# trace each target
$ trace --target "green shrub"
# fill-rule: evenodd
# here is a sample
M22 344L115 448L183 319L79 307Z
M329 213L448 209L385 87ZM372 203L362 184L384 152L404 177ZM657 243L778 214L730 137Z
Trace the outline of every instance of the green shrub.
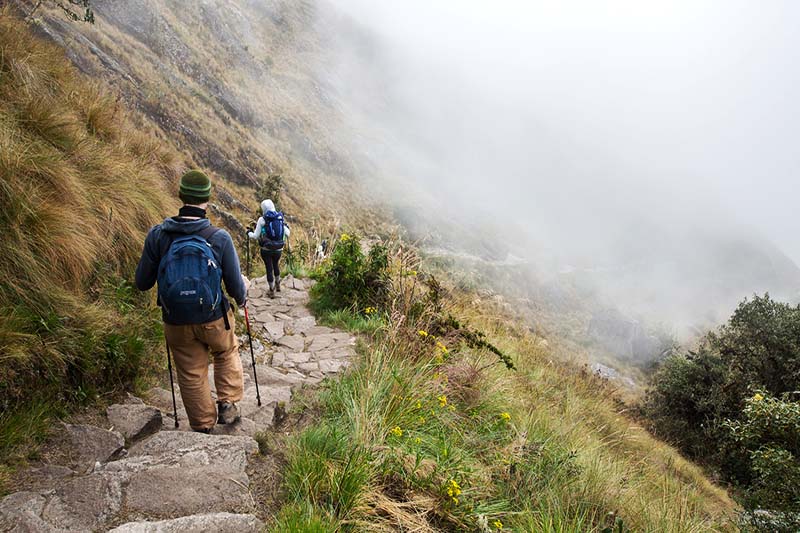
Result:
M363 311L368 307L384 308L389 288L389 279L388 274L389 262L387 248L381 244L374 244L367 255L363 253L359 238L345 233L340 238L331 254L330 259L316 276L318 282L312 289L313 304L317 312L321 312L347 309L358 312Z
M800 514L800 437L800 403L789 401L788 395L783 399L774 398L760 390L747 400L740 420L726 420L722 426L727 432L727 439L724 444L727 455L740 467L738 481L748 484L748 493L745 501L746 507L753 509L762 508Z
M717 470L724 479L740 489L740 499L746 508L798 512L800 473L798 442L800 418L800 404L791 401L788 395L800 389L800 307L777 302L765 295L742 301L726 325L707 335L698 351L668 356L653 376L643 407L657 435L679 446L683 452Z

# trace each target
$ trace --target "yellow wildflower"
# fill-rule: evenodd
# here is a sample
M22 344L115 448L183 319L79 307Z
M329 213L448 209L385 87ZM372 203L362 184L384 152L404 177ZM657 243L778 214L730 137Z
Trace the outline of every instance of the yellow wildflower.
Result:
M420 437L416 437L414 440L414 443L418 445L422 442Z
M442 395L437 398L441 407L443 407L447 406L447 399L446 395Z
M416 270L411 270L410 272L409 270L409 275L413 276L417 276L417 274L418 274Z
M494 528L498 530L502 530L503 529L503 525L501 521L499 520L495 520L492 524Z
M434 358L434 362L437 364L442 364L444 363L444 359L441 354L438 354L438 352Z
M437 341L436 344L437 348L444 354L450 353L449 352L449 350L439 341Z
M423 424L427 421L426 420L423 416L419 416L421 417L418 417L418 422L419 424Z
M419 400L417 400L415 405L416 409L421 409L422 407L421 401Z
M423 330L419 330L418 333L419 336L425 338L429 335L427 331Z
M390 430L390 434L396 437L400 437L404 434L403 433L402 429L398 426L397 426Z
M451 499L452 502L457 506L459 502L458 496L460 496L462 492L461 488L457 481L450 479L447 485L447 494Z
M374 307L366 307L364 312L368 315L373 314L377 312L377 309Z
M756 393L752 398L753 401L759 402L763 400L765 398L760 393Z
M451 412L456 410L456 409L454 405L450 405L448 408Z
M503 412L500 414L500 418L504 421L510 421L511 417L511 415L507 412Z
M340 237L340 241L344 243L350 241L352 238L349 234L345 233L343 233Z

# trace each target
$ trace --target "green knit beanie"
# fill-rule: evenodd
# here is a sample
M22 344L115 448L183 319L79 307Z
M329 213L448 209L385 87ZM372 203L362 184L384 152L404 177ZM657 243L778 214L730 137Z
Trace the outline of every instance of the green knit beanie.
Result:
M180 181L179 196L181 200L187 204L196 205L204 203L209 200L211 192L211 184L210 180L206 174L199 170L190 170L183 175Z

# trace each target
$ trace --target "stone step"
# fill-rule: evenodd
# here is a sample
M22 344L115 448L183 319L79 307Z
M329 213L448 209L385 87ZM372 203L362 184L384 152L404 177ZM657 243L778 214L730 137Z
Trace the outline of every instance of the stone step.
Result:
M264 530L264 524L252 514L214 513L208 514L199 514L168 520L153 522L142 521L138 522L130 522L109 531L112 533L188 533L201 532L234 533L256 533Z

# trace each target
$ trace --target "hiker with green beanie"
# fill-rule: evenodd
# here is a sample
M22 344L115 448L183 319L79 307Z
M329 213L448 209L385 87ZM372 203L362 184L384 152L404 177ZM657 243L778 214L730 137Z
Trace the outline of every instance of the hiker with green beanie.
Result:
M158 281L158 303L161 308L167 344L174 356L181 396L192 430L208 433L216 423L231 424L240 419L237 404L243 397L243 372L238 350L238 340L234 333L234 315L227 297L222 292L223 281L227 293L241 308L246 302L246 290L233 240L226 230L214 227L205 215L212 188L210 178L200 170L192 170L182 175L178 194L184 204L176 216L168 218L149 230L135 276L136 286L141 290L150 290ZM217 409L214 404L208 380L208 353L213 355L214 377L217 394Z

